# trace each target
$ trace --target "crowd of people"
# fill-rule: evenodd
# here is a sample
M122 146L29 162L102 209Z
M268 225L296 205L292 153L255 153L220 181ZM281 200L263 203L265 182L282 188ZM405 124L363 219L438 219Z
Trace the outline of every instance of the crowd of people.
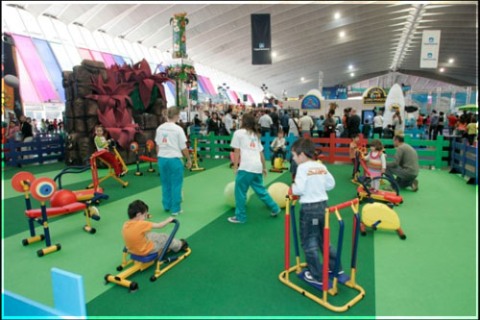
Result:
M14 119L10 119L5 131L5 136L7 140L13 140L18 141L27 142L31 141L33 137L42 134L52 134L62 132L64 131L64 125L61 119L48 120L50 119L41 119L40 123L35 119L21 115L18 121Z

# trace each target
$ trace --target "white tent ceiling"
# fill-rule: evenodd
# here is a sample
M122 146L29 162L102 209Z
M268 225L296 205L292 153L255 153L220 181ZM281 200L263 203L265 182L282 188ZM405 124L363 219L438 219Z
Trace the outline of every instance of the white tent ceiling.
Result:
M477 86L478 6L476 1L429 1L416 2L398 1L382 2L372 1L364 2L324 1L296 2L284 1L269 2L243 3L238 2L210 4L199 2L134 2L54 3L36 2L18 3L26 10L35 16L45 15L53 17L67 24L74 23L81 25L92 31L101 30L114 37L119 37L164 51L172 49L172 31L169 22L174 13L186 12L189 23L187 27L187 52L191 60L216 69L259 86L266 84L271 92L279 97L285 89L291 97L318 87L319 72L323 72L323 86L348 85L383 75L388 76L392 72L407 84L415 83L417 91L424 85L430 89L446 84L460 86ZM251 65L251 34L250 15L255 13L271 13L272 49L276 54L271 65ZM439 65L437 69L420 69L421 38L423 30L441 30ZM446 68L443 73L438 72L439 67ZM346 32L344 37L338 36L341 31ZM447 63L450 58L454 59L454 63ZM338 11L340 18L333 18Z

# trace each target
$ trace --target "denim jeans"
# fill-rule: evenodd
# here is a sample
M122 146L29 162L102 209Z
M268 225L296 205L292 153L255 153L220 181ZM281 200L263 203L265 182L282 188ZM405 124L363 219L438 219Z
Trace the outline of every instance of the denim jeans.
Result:
M322 281L322 266L319 259L319 250L323 255L323 237L325 218L325 211L327 207L327 201L323 201L321 202L301 204L300 215L300 230L301 244L304 251L307 264L313 278L318 281ZM329 244L329 270L333 272L334 271L336 256L336 250ZM338 271L342 270L341 261L338 270Z
M181 211L180 204L182 199L183 171L184 170L182 160L179 158L168 158L158 157L158 164L160 175L161 182L162 186L162 202L164 209L168 211L171 210L172 213L176 213Z

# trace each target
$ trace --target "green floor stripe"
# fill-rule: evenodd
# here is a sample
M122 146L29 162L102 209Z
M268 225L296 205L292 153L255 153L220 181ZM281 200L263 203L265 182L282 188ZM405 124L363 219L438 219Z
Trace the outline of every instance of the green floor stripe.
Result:
M198 316L216 317L229 316L269 316L288 316L327 317L331 319L340 315L322 307L281 283L277 278L284 266L284 216L273 218L269 217L265 207L258 198L253 198L248 207L248 223L244 225L229 224L226 219L230 213L223 214L188 239L193 253L184 261L153 283L148 280L154 270L149 269L130 278L139 284L140 290L130 295L125 287L111 285L112 288L87 304L88 316L123 316L127 315L165 317L169 318L181 316L187 317ZM361 257L358 266L362 271L357 280L368 292L366 298L341 316L356 316L375 313L375 302L373 273L373 238L365 238L359 252ZM333 304L343 304L350 299L351 290L339 285L340 294L336 297L331 297L329 301ZM344 244L344 262L349 259L350 241ZM289 182L289 175L283 175L275 181ZM322 294L306 285L301 285L313 293ZM345 182L339 184L339 191L349 185ZM345 223L350 226L350 219ZM295 275L291 276L296 283ZM348 227L346 233L352 230Z
M141 186L137 186L136 193L130 185L126 190L132 195L125 197L120 201L106 202L100 206L102 220L94 223L98 233L94 235L87 234L82 231L83 217L80 213L75 214L68 218L50 223L53 243L61 242L62 250L42 258L36 257L35 251L41 248L42 244L34 244L23 249L21 241L28 233L18 234L4 239L4 258L5 288L12 291L43 303L52 303L52 298L44 293L51 292L49 269L53 266L83 275L86 289L87 302L110 287L103 285L103 276L107 273L115 272L115 268L120 261L123 242L121 236L121 228L126 218L126 210L129 203L136 199L144 199L149 205L155 221L161 220L170 216L161 209L161 194L160 187L141 192ZM181 224L178 237L188 237L221 215L228 207L218 200L223 198L223 190L225 185L234 179L234 175L227 165L222 165L204 172L193 174L186 178L184 184L184 202L182 206L184 213L178 217ZM266 179L267 183L279 177L271 173ZM35 273L31 272L32 263L35 267ZM34 287L42 290L30 290Z
M395 209L401 220L402 228L407 236L407 240L401 241L395 233L383 231L375 234L377 313L383 316L396 316L400 315L416 317L431 316L435 318L450 316L476 316L477 312L477 259L477 232L478 218L476 204L478 188L466 184L464 180L443 171L422 170L419 177L420 188L417 193L404 191L404 203Z

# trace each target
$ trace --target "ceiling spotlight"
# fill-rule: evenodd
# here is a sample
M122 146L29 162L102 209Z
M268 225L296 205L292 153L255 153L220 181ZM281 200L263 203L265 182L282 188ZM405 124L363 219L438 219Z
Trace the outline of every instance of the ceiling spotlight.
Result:
M451 57L448 61L449 64L452 64L455 60L452 58Z
M350 65L348 66L349 70L353 70L353 65Z
M340 17L340 13L338 12L337 12L334 14L334 18L337 19L341 18Z
M342 39L345 35L345 32L343 31L342 30L339 34L339 35Z
M355 76L355 73L351 72L353 73L350 73L350 76L353 77Z
M300 80L302 81L305 81L305 78L303 77L302 76Z
M273 51L272 54L273 59L274 58L277 57L277 52Z
M446 70L444 68L440 68L439 70L440 72L444 72Z

